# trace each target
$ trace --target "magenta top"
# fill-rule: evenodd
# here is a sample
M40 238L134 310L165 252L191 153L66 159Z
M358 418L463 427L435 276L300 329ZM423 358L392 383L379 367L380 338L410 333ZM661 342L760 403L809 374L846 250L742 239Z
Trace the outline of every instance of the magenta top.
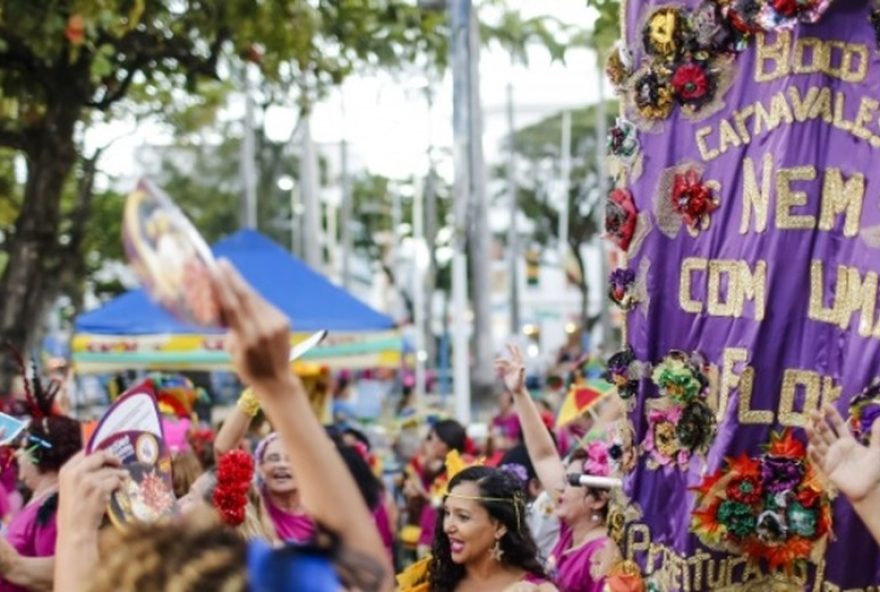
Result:
M284 542L303 543L310 541L315 533L315 524L311 518L305 513L292 513L279 508L273 504L269 495L264 492L263 497L266 508L270 518L274 524L277 536Z
M383 496L372 513L374 521L385 548L393 565L394 555L394 543L393 532L390 518L385 503L385 498Z
M510 413L507 415L497 415L492 419L491 426L494 432L505 437L514 444L521 439L521 425L517 413Z
M38 511L49 496L44 496L23 507L11 520L4 534L6 539L19 554L25 557L47 557L55 555L55 546L57 535L57 511L53 510L43 525L38 523ZM27 590L0 578L0 592L24 592Z
M433 544L434 535L437 519L437 511L429 502L423 506L420 516L419 524L420 528L420 536L417 545L431 547Z
M605 581L604 574L596 574L592 568L597 554L608 544L608 538L603 536L588 542L575 549L570 548L573 541L573 532L571 528L563 523L561 527L559 540L550 555L548 569L550 576L560 592L602 592Z

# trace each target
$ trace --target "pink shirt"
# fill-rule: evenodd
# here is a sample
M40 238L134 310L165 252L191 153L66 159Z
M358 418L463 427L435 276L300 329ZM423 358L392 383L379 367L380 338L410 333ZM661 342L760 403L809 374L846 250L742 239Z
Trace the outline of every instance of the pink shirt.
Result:
M384 495L372 513L375 524L388 554L393 564L394 556L394 544L392 526L385 503Z
M40 499L33 501L21 509L11 520L4 534L8 542L17 550L20 555L27 557L46 557L54 555L57 535L57 512L53 511L45 524L38 524L37 517L40 508L49 496L44 496ZM24 592L27 590L0 578L0 592Z
M521 438L521 425L517 413L510 413L507 415L496 415L492 420L492 429L495 434L505 437L512 445L517 443Z
M576 549L570 549L573 537L573 532L571 528L563 523L560 532L560 538L550 555L549 564L550 576L560 592L602 592L605 581L604 576L595 577L591 570L596 554L602 550L608 542L608 537L601 537L586 543Z
M313 536L315 532L315 524L309 516L304 513L292 513L279 508L273 504L269 495L264 492L263 497L266 508L270 518L274 524L277 536L284 542L303 543L308 542Z

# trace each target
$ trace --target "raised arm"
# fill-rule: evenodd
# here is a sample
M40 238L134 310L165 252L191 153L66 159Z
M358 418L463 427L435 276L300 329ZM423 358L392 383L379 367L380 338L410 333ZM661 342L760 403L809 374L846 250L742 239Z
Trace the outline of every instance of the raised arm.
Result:
M349 471L311 409L305 389L289 368L290 326L284 315L258 295L227 262L220 262L214 284L224 319L230 330L227 345L240 378L252 386L270 420L278 433L297 476L303 504L311 516L324 527L338 535L346 548L371 559L385 570L383 590L392 587L392 570L383 546L370 514Z
M252 389L246 388L242 393L237 403L223 423L215 438L214 445L215 458L225 453L238 447L246 435L259 404Z
M502 376L505 386L512 394L515 408L519 416L528 453L539 479L546 490L552 490L563 486L565 479L565 468L551 436L542 420L538 410L525 387L525 370L521 351L515 345L508 345L509 358L496 360L496 368Z
M855 439L837 410L827 403L821 413L814 411L807 427L810 457L834 485L848 498L856 512L865 524L876 541L880 543L880 421L875 421L871 429L869 446L864 446Z

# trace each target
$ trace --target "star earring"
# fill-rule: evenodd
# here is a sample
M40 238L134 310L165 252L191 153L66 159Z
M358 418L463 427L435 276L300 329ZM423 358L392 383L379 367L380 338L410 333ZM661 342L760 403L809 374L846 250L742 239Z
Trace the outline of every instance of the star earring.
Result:
M502 562L504 552L501 546L500 539L496 539L495 542L490 551L493 559L498 562Z

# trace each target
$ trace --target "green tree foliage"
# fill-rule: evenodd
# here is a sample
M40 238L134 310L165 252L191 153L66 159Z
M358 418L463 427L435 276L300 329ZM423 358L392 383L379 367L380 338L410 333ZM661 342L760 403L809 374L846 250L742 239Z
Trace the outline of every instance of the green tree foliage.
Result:
M558 245L560 212L558 206L558 197L552 193L550 181L560 177L560 143L563 114L559 113L517 131L515 138L518 169L521 173L517 179L517 198L520 209L534 224L533 241L542 248L552 248ZM604 200L599 194L599 169L597 165L596 106L571 111L572 167L568 198L568 246L578 266L579 273L570 278L578 287L582 295L582 326L589 328L599 319L588 316L587 305L590 288L581 248L594 239L601 230L598 213L604 206ZM605 106L609 125L613 124L613 114L617 112L616 103L610 102Z

